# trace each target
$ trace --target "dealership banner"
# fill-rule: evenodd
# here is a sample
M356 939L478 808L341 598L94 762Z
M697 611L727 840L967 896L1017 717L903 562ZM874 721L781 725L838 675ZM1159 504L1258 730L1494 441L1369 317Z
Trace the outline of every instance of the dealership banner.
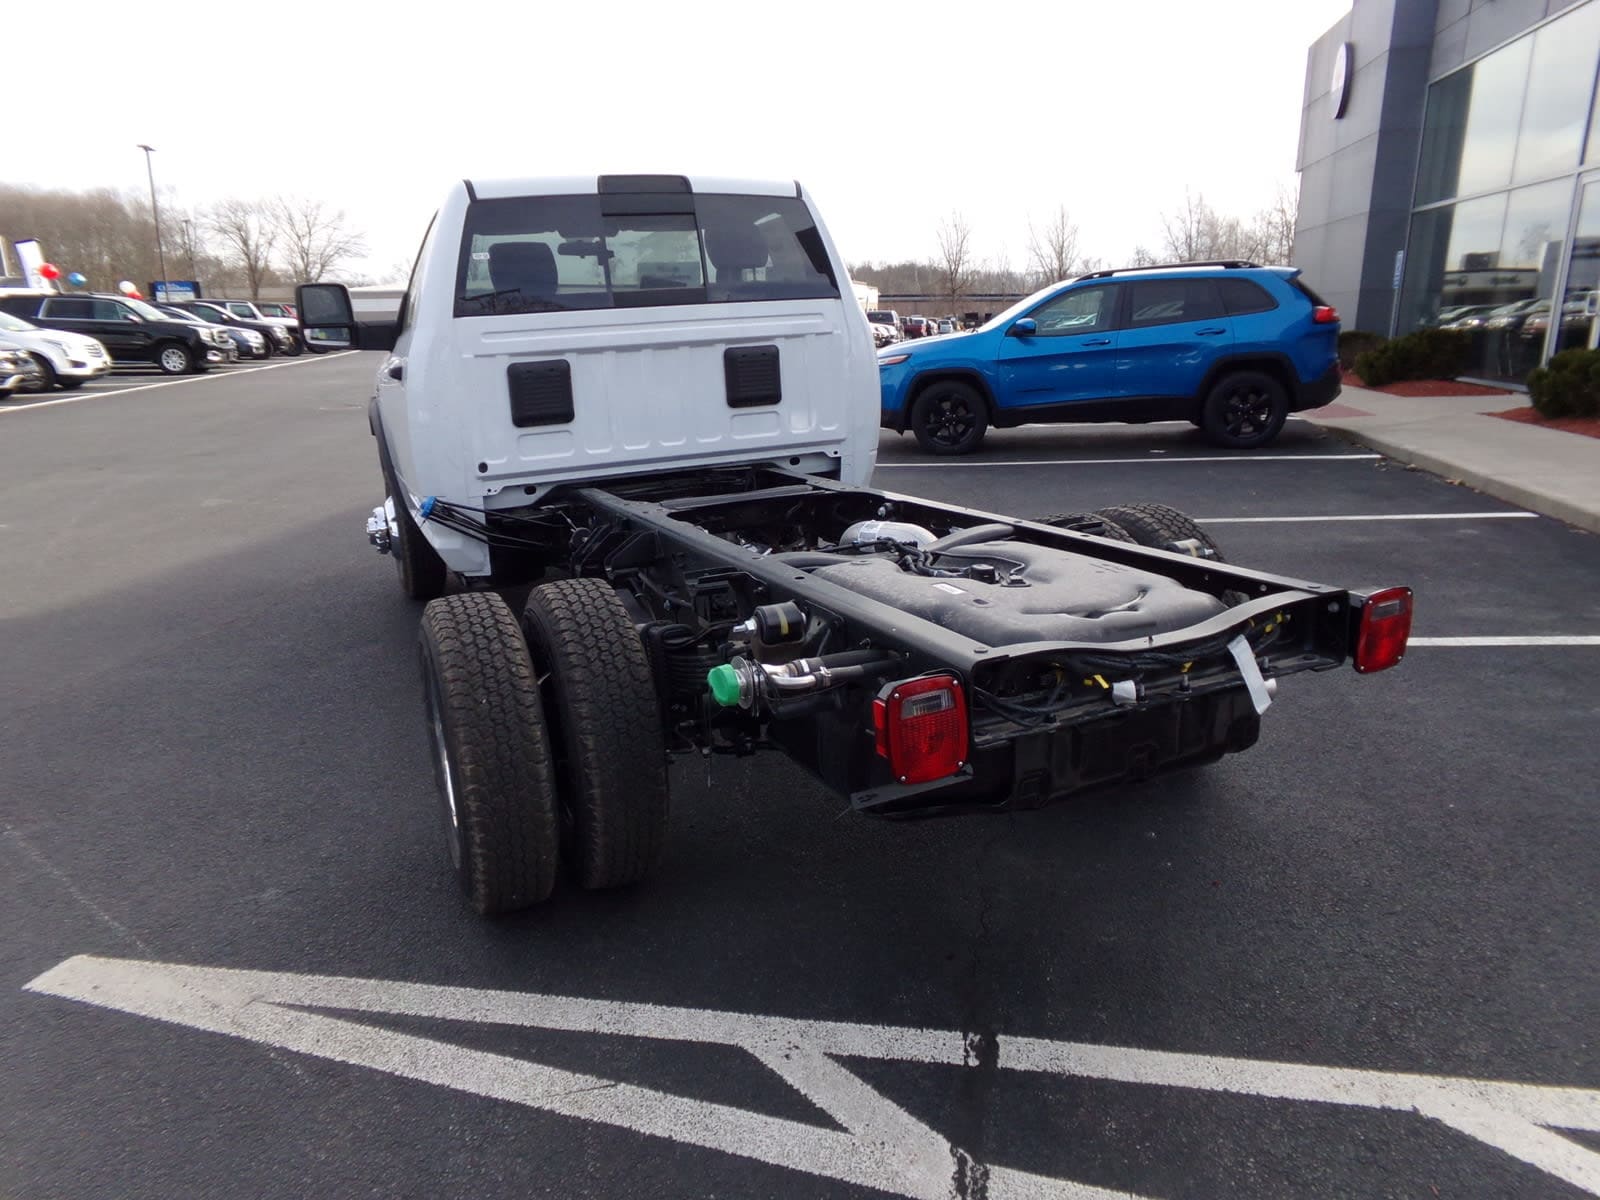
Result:
M201 288L197 281L170 280L166 281L150 281L148 294L156 301L166 303L192 301L201 298Z
M26 239L13 242L16 254L29 288L50 291L56 290L55 285L39 274L39 267L46 261L37 239Z

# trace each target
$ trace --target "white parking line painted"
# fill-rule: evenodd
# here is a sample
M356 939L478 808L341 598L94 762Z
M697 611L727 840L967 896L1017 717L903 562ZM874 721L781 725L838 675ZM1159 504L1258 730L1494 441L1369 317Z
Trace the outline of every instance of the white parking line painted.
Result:
M236 970L76 955L30 981L27 990L239 1038L650 1135L920 1200L1039 1198L1062 1200L1130 1200L1131 1194L978 1162L836 1061L851 1057L1075 1077L1423 1115L1600 1197L1600 1155L1556 1131L1600 1131L1600 1090L1318 1066L954 1031L795 1019L635 1003L354 978ZM845 1132L490 1053L306 1009L387 1014L725 1046L745 1051L829 1115Z
M1230 463L1348 461L1371 461L1384 457L1378 454L1328 454L1320 455L1181 456L1146 457L1134 458L985 461L953 461L946 459L935 459L924 462L877 462L877 469L942 469L948 467L978 468L991 467L995 468L1070 465L1078 466L1226 462Z
M1600 636L1588 635L1513 635L1508 636L1412 637L1408 639L1407 647L1510 647L1533 646L1600 646Z
M1394 521L1514 519L1537 518L1539 514L1526 511L1499 511L1495 512L1337 515L1238 517L1204 517L1195 519L1204 524L1232 524Z
M111 396L121 396L143 391L234 377L244 374L293 366L342 357L356 351L340 351L317 356L292 359L288 361L255 367L229 369L225 375L208 373L129 387L117 387L94 391L79 391L60 398L10 407L0 407L0 414L38 409Z

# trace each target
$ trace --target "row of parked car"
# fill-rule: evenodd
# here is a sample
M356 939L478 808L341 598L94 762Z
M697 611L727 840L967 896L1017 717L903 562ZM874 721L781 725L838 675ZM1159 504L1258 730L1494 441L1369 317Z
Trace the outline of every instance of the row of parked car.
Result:
M876 343L879 347L901 341L958 332L963 326L954 317L932 318L914 314L903 318L895 310L868 310L866 314Z
M11 288L0 292L0 390L0 395L76 388L122 364L154 365L167 375L198 373L218 364L302 353L297 316L292 305L236 300L208 299L160 304L110 293L61 293Z

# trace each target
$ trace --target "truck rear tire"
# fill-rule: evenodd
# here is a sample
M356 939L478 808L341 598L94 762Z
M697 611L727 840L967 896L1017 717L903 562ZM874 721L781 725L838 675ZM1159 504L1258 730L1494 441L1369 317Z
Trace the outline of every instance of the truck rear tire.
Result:
M1175 542L1193 539L1210 552L1210 559L1219 562L1227 561L1218 544L1200 524L1186 514L1170 506L1156 503L1109 506L1099 512L1128 531L1139 544L1152 548L1163 549ZM1230 608L1249 598L1242 592L1230 589L1222 593L1219 598Z
M1137 539L1116 521L1098 512L1083 513L1061 513L1038 518L1039 523L1072 530L1124 543L1137 544Z
M532 663L515 615L497 594L482 591L433 600L423 612L419 640L428 726L452 862L463 887L479 914L490 915L524 908L548 898L557 879L559 845L556 776Z
M1211 552L1216 561L1225 561L1218 544L1192 517L1170 506L1154 503L1111 506L1097 510L1097 514L1119 526L1131 535L1130 540L1147 547L1161 549L1173 543L1194 539Z
M543 711L551 733L563 801L565 856L580 885L591 890L632 884L647 875L664 849L669 809L664 731L648 657L632 620L611 586L600 579L580 578L544 584L530 591L522 622L534 665L542 684Z

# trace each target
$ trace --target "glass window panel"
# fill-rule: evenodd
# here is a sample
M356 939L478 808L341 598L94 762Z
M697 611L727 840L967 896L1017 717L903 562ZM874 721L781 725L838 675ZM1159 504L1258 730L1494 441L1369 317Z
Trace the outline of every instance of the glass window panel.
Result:
M1557 181L1511 192L1494 275L1498 297L1505 303L1485 316L1478 344L1474 346L1475 372L1494 378L1520 382L1541 359L1556 276L1563 251L1572 194L1571 181Z
M1595 163L1600 162L1600 89L1597 89L1590 115L1588 140L1584 158L1585 163Z
M1536 179L1576 167L1600 49L1600 4L1588 4L1543 27L1534 35L1530 71L1516 152L1514 176L1517 180Z
M1440 80L1430 88L1426 106L1421 158L1419 163L1416 203L1424 205L1457 195L1461 155L1474 68L1468 67Z
M1425 204L1456 195L1467 195L1503 186L1510 182L1523 96L1527 81L1533 39L1526 36L1432 86L1424 122L1424 142L1418 177L1417 204Z
M1061 294L1027 314L1036 321L1038 336L1068 336L1111 328L1115 307L1115 287L1110 284L1071 290Z
M1561 309L1559 332L1555 342L1555 350L1580 348L1590 345L1595 321L1600 313L1600 181L1588 183L1584 189L1579 211L1578 224Z
M1517 296L1502 294L1504 285L1495 281L1506 207L1506 196L1502 193L1415 215L1409 242L1398 329L1402 334L1413 329L1451 323L1451 308L1498 306Z
M1509 183L1523 96L1528 79L1532 40L1526 37L1480 60L1474 67L1471 102L1465 132L1457 194L1468 195Z

